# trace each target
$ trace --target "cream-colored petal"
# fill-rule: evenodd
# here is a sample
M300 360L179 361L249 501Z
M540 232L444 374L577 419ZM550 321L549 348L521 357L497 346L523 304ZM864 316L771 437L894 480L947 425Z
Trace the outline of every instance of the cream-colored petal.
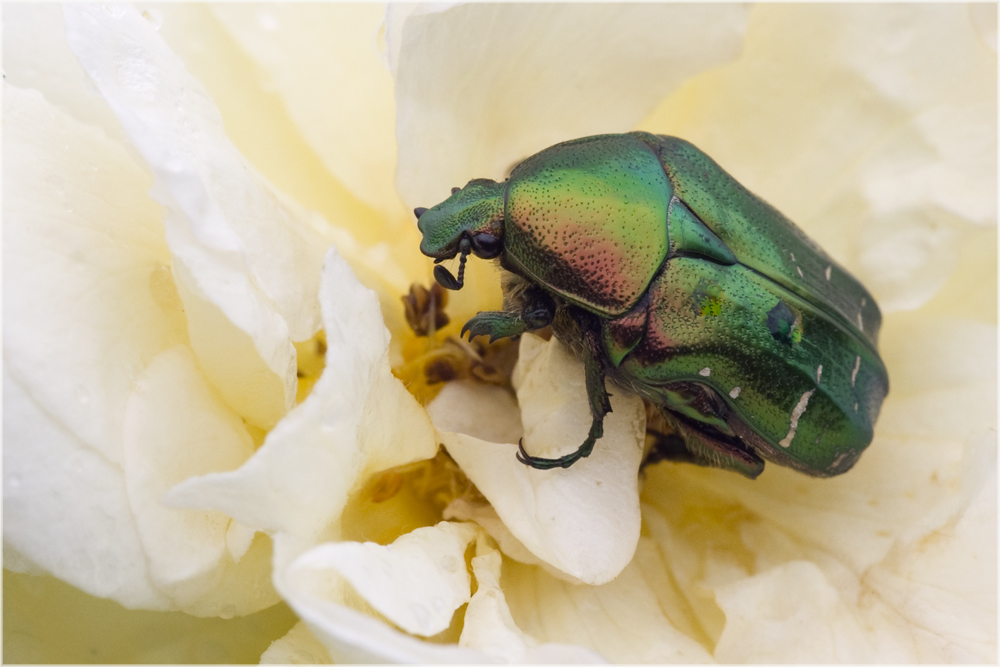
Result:
M439 431L465 434L474 438L494 443L516 443L524 433L516 398L507 390L501 387L471 380L460 380L447 383L427 408L435 426Z
M491 504L511 534L535 556L577 580L594 585L612 580L631 560L639 534L640 517L637 490L637 476L644 439L645 412L640 398L622 391L612 390L612 412L605 419L605 435L596 444L592 454L567 469L535 470L516 461L514 414L509 405L491 400L492 391L467 392L457 385L443 389L429 409L440 439L461 468ZM512 379L518 392L525 449L533 455L551 457L571 453L585 440L591 420L581 362L557 340L546 342L532 334L522 337L519 360ZM479 435L508 435L498 443L453 430L464 427L461 415L487 415L487 425L498 419L502 410L512 426L492 425L472 428Z
M996 223L996 58L977 36L966 7L951 5L758 5L752 9L744 52L735 62L693 78L640 125L641 129L681 136L695 143L748 188L784 212L874 292L884 312L919 307L939 290L957 263L959 242L978 225Z
M260 664L333 664L326 647L310 632L307 624L300 621L284 636L274 641L261 656Z
M994 662L997 657L997 585L995 565L997 556L997 527L996 460L995 437L984 442L982 460L976 462L975 473L985 477L971 502L939 529L912 542L897 545L886 560L867 573L863 581L880 600L897 612L908 627L917 629L913 634L918 659L923 662Z
M230 548L230 518L218 512L164 508L159 499L170 487L192 476L238 468L253 452L253 442L242 421L225 405L205 380L189 347L177 346L159 354L139 377L126 407L123 434L125 448L124 467L126 487L136 527L144 549L152 583L172 598L177 608L202 616L229 616L249 614L278 602L277 594L269 584L270 550L267 539L258 540L254 552L244 559L254 535L233 536L233 547L243 564L238 569Z
M435 526L419 528L385 546L370 542L331 542L319 545L297 558L289 568L296 571L313 570L313 577L324 571L340 576L377 612L403 630L411 634L427 637L440 633L449 627L455 611L471 598L471 580L465 564L464 554L467 546L479 533L474 524L442 522Z
M151 195L167 209L166 229L177 275L184 269L193 280L191 291L217 306L238 329L248 334L265 365L283 383L285 408L295 404L295 353L290 340L307 340L319 327L319 309L316 297L323 244L318 234L284 207L260 176L254 173L225 136L221 117L201 85L191 77L148 22L133 9L77 5L65 7L69 44L122 122L127 132L152 169L156 179ZM189 321L196 352L207 359L215 348L198 344L197 330L211 325L210 321L193 316ZM227 374L206 366L213 381L225 393L238 391L226 383ZM244 408L238 395L233 404L248 417L258 410ZM241 376L239 363L226 364L236 378ZM272 401L274 392L265 390L262 394ZM264 413L273 408L261 406Z
M457 646L424 641L399 631L374 616L374 612L340 576L332 576L329 570L312 568L299 564L298 559L315 546L314 542L301 540L287 533L275 535L274 585L300 618L308 625L313 635L325 645L334 663L387 662L462 663L480 663L487 659L483 653Z
M121 419L133 376L163 348L184 340L184 322L169 271L169 254L163 240L158 207L144 195L149 180L119 145L105 137L98 129L80 124L49 105L38 93L6 85L4 93L4 131L6 168L4 175L4 353L6 370L28 389L42 407L113 464L121 463Z
M808 561L793 561L754 577L742 580L716 592L716 599L726 614L726 629L716 649L715 657L721 662L740 662L747 661L807 663L904 662L905 655L883 625L865 627L853 613L850 605L840 597L838 589L825 578L816 564ZM872 631L872 637L866 637L866 631Z
M473 521L483 528L498 544L503 554L521 563L540 566L554 577L577 583L576 579L562 572L535 555L514 536L492 506L487 503L474 503L460 497L448 504L443 513L444 519L466 521Z
M79 123L48 104L39 93L4 85L4 370L12 389L5 391L4 488L4 539L33 563L92 594L110 597L130 606L167 609L168 600L151 588L125 492L121 425L133 379L163 348L185 341L184 320L168 268L169 254L163 239L158 207L145 196L148 178L119 145L94 128Z
M226 4L212 7L213 13L260 70L267 87L281 97L290 115L330 172L371 207L393 217L402 218L402 205L393 186L395 163L395 121L392 77L382 64L376 49L376 37L386 10L381 4L244 5Z
M85 124L101 128L112 140L127 144L123 129L108 105L100 96L67 45L62 9L57 3L17 3L5 6L3 17L3 65L5 82L20 88L39 90L48 102L67 115Z
M972 464L980 482L973 481L973 503L959 507L953 517L941 527L915 539L898 540L887 558L858 577L834 559L761 524L747 524L742 531L744 542L757 553L760 574L715 588L716 600L726 615L727 623L714 656L722 662L739 662L754 659L803 662L975 662L996 659L996 578L994 569L996 545L995 447L983 442L983 459Z
M635 558L613 582L598 586L577 585L556 579L536 567L515 563L506 563L503 575L503 592L516 625L538 641L573 645L594 651L611 662L632 663L707 663L712 661L710 655L677 619L685 613L685 606L669 599L670 580L664 576L663 560L673 557L673 553L660 552L645 536L639 542ZM681 553L687 550L679 545Z
M251 615L232 619L195 617L186 613L129 609L112 600L97 598L54 578L14 574L4 571L4 609L8 624L4 638L5 661L18 664L85 664L100 661L104 664L251 664L256 662L271 643L293 626L297 619L285 605L278 605Z
M398 65L396 72L397 133L400 146L396 185L407 206L431 206L447 197L450 189L478 177L502 179L513 165L553 143L591 134L628 131L689 76L724 63L738 53L746 16L745 7L732 5L472 4L436 13L413 13L387 33L388 47Z
M239 151L267 180L307 209L318 212L339 226L347 227L367 245L385 239L380 229L384 223L374 211L359 200L330 172L299 130L282 98L276 95L265 74L235 40L218 18L211 5L187 3L138 3L138 8L144 13L157 17L158 33L176 54L182 59L187 70L202 83L222 115L227 135Z
M317 535L339 516L350 492L366 475L397 465L433 457L438 447L427 414L391 373L386 355L390 335L383 325L376 294L361 286L343 259L331 247L324 266L320 296L327 342L326 369L308 397L270 432L263 446L238 470L189 479L173 489L167 496L173 506L221 510L246 525L273 533L283 531L305 537Z
M129 607L162 610L169 610L173 605L168 597L155 588L149 578L143 549L131 512L121 468L100 454L52 417L27 391L25 387L4 371L4 400L3 453L4 541L41 568L93 595L112 598Z
M480 650L494 661L508 663L593 663L606 662L601 656L592 651L578 646L551 644L541 644L518 628L514 622L500 585L502 557L499 551L480 538L477 542L476 555L472 560L472 566L478 588L470 601L465 614L460 645Z

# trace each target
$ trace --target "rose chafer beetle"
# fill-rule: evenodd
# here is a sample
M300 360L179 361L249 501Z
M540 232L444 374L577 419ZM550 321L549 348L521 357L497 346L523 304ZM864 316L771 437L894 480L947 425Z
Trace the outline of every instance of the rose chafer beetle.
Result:
M876 349L882 314L868 291L781 213L745 189L703 152L680 138L635 132L582 138L552 146L519 163L504 182L476 178L434 208L415 208L424 254L439 262L461 256L457 278L442 266L435 266L435 277L444 288L461 289L468 255L498 260L504 272L504 311L480 312L462 327L472 336L511 337L552 324L554 334L583 357L592 422L587 438L576 451L558 458L531 457L521 445L518 459L535 468L567 467L591 453L610 407L604 377L646 398L659 409L676 434L662 441L661 456L732 470L754 479L768 460L821 478L849 470L873 438L873 426L889 387L886 369Z

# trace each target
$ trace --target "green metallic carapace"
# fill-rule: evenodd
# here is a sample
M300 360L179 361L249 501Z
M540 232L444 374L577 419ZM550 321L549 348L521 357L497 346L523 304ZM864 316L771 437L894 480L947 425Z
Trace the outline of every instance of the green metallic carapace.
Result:
M536 468L568 467L591 452L609 408L605 376L656 404L675 433L660 442L659 456L725 468L756 478L767 460L816 476L832 476L848 471L871 441L875 421L888 388L888 376L876 348L882 315L870 293L783 215L740 185L705 154L682 139L637 132L583 138L553 146L521 162L503 183L477 178L436 207L415 210L423 237L421 251L439 262L460 255L458 279L442 266L435 266L436 280L449 289L461 289L467 255L499 260L501 266L519 277L505 293L505 311L478 313L462 330L494 339L519 335L552 324L554 333L583 357L592 419L590 434L577 451L555 459L529 456L522 448L517 458Z

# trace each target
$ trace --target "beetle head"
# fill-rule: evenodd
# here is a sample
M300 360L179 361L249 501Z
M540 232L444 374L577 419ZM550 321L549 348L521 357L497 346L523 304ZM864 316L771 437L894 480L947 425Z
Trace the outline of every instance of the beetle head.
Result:
M418 228L423 237L420 247L422 253L435 259L437 263L461 254L461 262L457 279L444 267L436 265L434 273L438 283L449 289L460 289L463 283L464 265L470 252L483 259L491 259L500 255L503 249L504 196L506 183L500 183L487 179L474 179L461 189L456 188L448 199L430 209L418 208L413 211L418 219Z

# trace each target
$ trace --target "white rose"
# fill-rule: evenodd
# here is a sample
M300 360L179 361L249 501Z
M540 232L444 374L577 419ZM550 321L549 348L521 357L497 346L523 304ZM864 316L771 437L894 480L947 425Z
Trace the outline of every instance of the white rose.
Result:
M370 6L70 7L5 7L4 566L20 572L45 573L131 609L164 611L160 641L131 630L148 619L77 598L135 645L121 660L251 660L291 622L273 606L281 597L302 621L270 647L262 660L740 662L992 661L996 659L996 97L995 8L951 6L410 6L389 8L383 30L385 71L374 46L383 10ZM499 305L498 279L489 263L470 261L465 287L449 303L450 326L429 342L407 330L398 297L430 275L409 208L432 205L472 177L502 178L511 164L561 139L636 128L686 137L796 222L872 290L886 315L880 345L892 383L872 445L849 475L819 481L771 465L755 482L721 471L665 462L638 473L644 428L641 404L621 390L596 453L566 471L530 471L513 459L521 433L562 449L581 439L566 426L587 415L580 363L556 344L524 336L513 380L517 395L469 381L430 386L414 379L431 349L476 311ZM20 619L4 654L74 662L97 642L47 646L58 630L33 620L68 597L64 589L16 576L6 612ZM177 625L178 613L238 619ZM256 644L232 631L253 626ZM436 455L441 441L457 464Z

